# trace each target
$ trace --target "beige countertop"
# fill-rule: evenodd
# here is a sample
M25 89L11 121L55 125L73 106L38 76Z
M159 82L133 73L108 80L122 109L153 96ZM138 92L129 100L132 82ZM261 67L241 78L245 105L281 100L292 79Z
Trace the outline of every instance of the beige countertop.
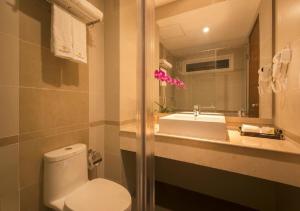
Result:
M286 137L285 140L275 140L271 139L243 136L240 135L239 131L232 129L228 129L229 140L226 141L210 140L180 136L165 134L157 132L156 131L155 136L166 137L172 137L178 139L194 141L211 143L214 144L227 145L247 148L251 148L255 149L272 151L279 152L295 154L300 155L300 144ZM136 133L136 125L132 123L133 124L128 124L121 126L121 134L131 133L134 134Z
M156 133L154 145L155 151L155 156L192 164L214 168L246 175L295 186L300 188L300 144L288 138L285 140L276 140L261 138L241 136L237 130L229 129L228 131L229 141L223 141L208 140L186 137L182 137ZM120 136L120 146L121 150L136 152L136 128L135 124L121 125Z

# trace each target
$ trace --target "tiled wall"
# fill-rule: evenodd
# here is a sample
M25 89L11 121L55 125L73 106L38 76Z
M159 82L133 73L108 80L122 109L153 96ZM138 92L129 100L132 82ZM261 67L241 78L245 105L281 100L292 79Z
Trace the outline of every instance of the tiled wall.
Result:
M103 157L104 155L104 133L105 129L104 122L105 117L104 112L105 111L104 104L104 87L105 89L104 82L105 84L104 75L104 22L95 24L93 27L89 27L89 49L88 53L89 57L89 120L90 124L89 133L89 146L94 149L100 152ZM101 162L97 168L96 172L91 172L93 176L104 177L104 162ZM91 0L89 1L103 12L104 12L104 0ZM106 16L104 13L105 20L106 22Z
M104 0L105 24L104 37L104 69L105 67L104 80L105 92L104 99L105 105L104 114L105 118L104 135L104 177L121 184L128 188L133 195L135 191L135 156L131 156L127 153L121 152L120 147L120 136L119 134L121 125L135 120L136 108L136 62L136 41L137 25L136 15L137 9L135 0Z
M19 145L18 141L19 129L19 63L19 23L18 0L5 0L0 2L0 65L1 63L0 72L0 150L0 210L3 211L7 210L14 211L19 210Z
M105 13L105 24L101 23L89 28L88 45L88 65L78 64L54 57L50 51L50 33L51 15L50 4L45 1L27 0L28 1L6 0L0 3L0 22L1 64L0 91L1 106L0 117L10 121L1 121L0 136L0 146L1 156L0 167L8 170L0 177L11 179L0 183L0 205L2 210L7 207L18 203L6 203L19 200L19 189L20 191L20 206L22 211L35 211L46 210L42 202L43 154L54 149L79 142L84 143L101 152L104 159L97 171L98 176L107 178L123 184L127 183L123 163L123 157L119 148L119 128L122 121L135 119L135 56L129 57L127 50L123 51L123 75L121 76L119 57L121 53L120 48L125 46L128 40L131 40L131 44L135 43L136 18L132 17L130 23L124 22L122 32L126 34L127 26L132 25L131 34L120 41L120 17L122 13L124 20L132 11L136 12L135 1L128 2L116 0L89 0ZM134 52L134 46L126 46ZM122 99L120 89L122 76L122 83ZM10 192L6 191L9 183ZM123 10L118 9L122 3ZM12 162L2 162L5 160L12 160ZM124 118L119 117L122 111Z
M123 1L125 0L120 0L120 37L119 35L120 43L120 106L120 121L132 120L136 118L136 105L137 104L136 97L136 84L137 46L137 29L136 0L131 0Z
M300 14L299 10L300 6L300 2L297 0L276 0L276 52L285 47L290 45L293 52L293 56L292 61L289 66L288 73L288 83L286 91L275 95L275 124L280 127L292 134L300 137L300 126L299 122L300 114L300 59L300 28L298 27L300 20Z
M119 0L105 0L105 16L106 20L105 25L105 41L104 45L105 49L105 69L110 70L105 72L105 116L106 124L105 124L104 147L104 177L115 181L116 182L120 182L120 176L121 166L120 168L121 159L119 149L119 139L118 135L119 131L119 124L120 116L119 112L120 100L120 93L119 89L120 85L119 64Z
M103 98L104 92L101 88L102 82L91 80L91 87L89 87L89 70L93 74L91 78L103 78L101 74L103 62L103 55L99 46L103 46L103 38L95 36L89 39L89 43L95 44L89 48L89 65L78 64L54 57L50 51L50 5L45 1L27 0L29 1L5 0L0 3L0 41L1 45L0 58L1 65L0 92L1 107L0 112L1 125L0 130L0 166L1 170L0 177L0 210L19 210L19 189L20 191L20 209L26 211L37 211L46 209L42 203L42 188L43 166L42 157L44 153L60 147L79 142L89 144L89 89L98 91L90 94L93 121L104 119L103 111L104 107ZM97 149L103 149L101 142L104 132L103 126L97 129L91 128L91 140L97 140L97 144L93 143ZM104 26L99 24L90 34L99 35ZM90 39L95 39L92 43Z
M42 200L43 168L43 154L54 149L79 142L84 143L101 152L104 159L97 171L98 176L107 178L123 184L127 183L123 162L126 157L122 156L119 147L119 127L123 120L132 120L135 116L135 61L135 55L131 58L123 51L123 96L121 104L120 78L121 78L119 57L121 53L120 48L125 46L128 39L135 43L135 18L123 24L123 32L132 23L131 37L125 37L120 45L120 15L119 4L132 6L123 8L123 16L131 15L132 11L136 12L135 1L128 5L126 1L113 0L89 0L97 7L105 13L105 22L99 23L88 29L88 65L78 64L54 57L50 51L50 33L51 15L50 4L45 1L27 0L28 1L6 0L0 3L0 22L1 64L0 91L1 106L0 113L1 120L0 135L1 169L7 169L7 171L1 171L0 176L7 179L0 182L0 204L2 210L10 206L19 204L11 202L19 201L19 189L20 191L20 207L22 211L35 211L46 210ZM9 207L11 211L18 210L18 207ZM130 82L130 91L126 88ZM119 117L122 111L124 118ZM6 160L11 160L11 162L2 162Z
M45 210L42 200L43 168L42 158L44 153L57 148L80 142L88 145L89 135L89 66L84 64L79 64L54 57L50 50L50 33L51 15L50 4L45 1L27 0L29 1L20 1L19 10L19 28L20 32L19 41L19 57L20 89L19 106L20 112L19 116L20 140L20 168L21 210L26 211Z
M105 26L105 78L105 124L104 147L104 177L119 183L126 185L127 181L123 165L123 159L126 159L120 150L120 139L119 135L120 125L126 122L134 120L136 109L136 44L135 46L136 38L136 0L105 0L105 15L106 19Z

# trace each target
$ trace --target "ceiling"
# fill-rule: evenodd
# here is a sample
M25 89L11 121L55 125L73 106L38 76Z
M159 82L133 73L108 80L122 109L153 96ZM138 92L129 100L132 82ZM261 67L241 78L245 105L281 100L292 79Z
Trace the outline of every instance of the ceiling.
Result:
M259 5L261 0L253 0L249 1L241 0L227 0L205 6L167 17L157 20L157 23L159 27L160 35L160 40L163 45L174 54L178 56L186 53L188 48L199 49L219 48L223 46L230 47L237 45L246 44L248 36L257 17ZM210 32L205 35L201 30L206 26L210 27Z
M158 7L165 5L172 2L177 1L175 0L155 0L155 6Z

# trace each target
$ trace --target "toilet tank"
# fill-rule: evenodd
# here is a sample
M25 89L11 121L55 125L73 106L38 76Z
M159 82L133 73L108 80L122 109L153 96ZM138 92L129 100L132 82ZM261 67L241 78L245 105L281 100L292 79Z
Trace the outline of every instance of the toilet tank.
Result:
M82 144L76 144L55 150L44 154L44 201L46 205L50 206L55 201L63 198L70 193L87 182L88 181L87 158L87 150L86 145Z

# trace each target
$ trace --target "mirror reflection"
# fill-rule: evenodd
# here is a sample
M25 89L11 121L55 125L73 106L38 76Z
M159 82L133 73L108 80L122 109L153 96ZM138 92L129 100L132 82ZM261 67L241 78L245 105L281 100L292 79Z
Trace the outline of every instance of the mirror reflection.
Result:
M249 1L229 0L223 1L194 3L192 7L187 6L184 1L179 1L156 8L156 21L159 33L159 48L160 72L170 77L170 81L160 81L160 96L158 104L161 112L181 112L192 111L196 106L201 112L220 113L230 116L244 116L264 118L268 119L272 118L272 92L259 88L259 69L269 69L272 62L272 2L256 0ZM181 81L184 85L178 85Z

